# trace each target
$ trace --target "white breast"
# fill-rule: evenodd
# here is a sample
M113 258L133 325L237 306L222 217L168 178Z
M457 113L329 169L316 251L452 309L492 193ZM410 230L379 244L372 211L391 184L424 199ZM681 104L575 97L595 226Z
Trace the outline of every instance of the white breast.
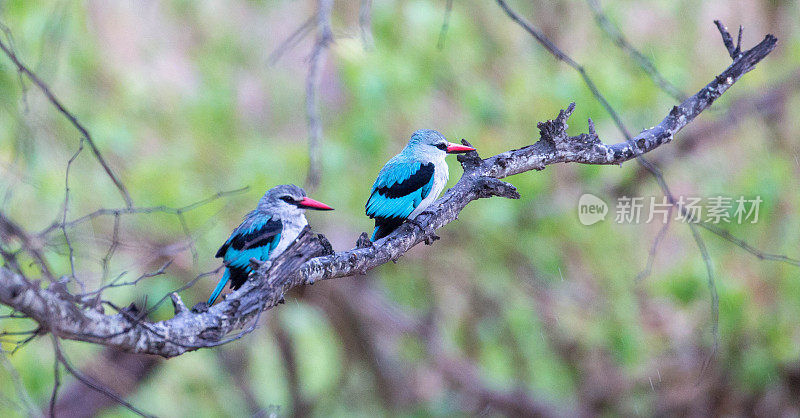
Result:
M282 225L281 238L276 248L270 253L270 258L275 258L287 249L290 244L295 240L308 223L304 215L297 217L293 217L286 219L281 219Z
M419 206L409 215L408 219L413 219L427 208L436 200L443 190L449 178L449 172L447 164L444 159L442 159L434 162L434 178L431 191L426 198L422 200Z

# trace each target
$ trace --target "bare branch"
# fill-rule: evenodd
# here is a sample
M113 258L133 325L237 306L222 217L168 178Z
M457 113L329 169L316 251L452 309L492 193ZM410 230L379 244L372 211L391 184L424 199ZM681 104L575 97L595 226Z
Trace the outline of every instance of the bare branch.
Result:
M361 0L359 12L359 25L362 41L366 49L369 49L373 47L374 43L371 26L372 0Z
M80 367L81 374L88 378L92 378L95 382L123 398L136 392L162 363L158 357L126 353L110 348L105 348ZM86 385L81 380L76 380L62 387L54 408L55 414L49 416L62 417L72 417L76 416L89 417L101 415L107 410L117 405L116 400Z
M318 185L321 175L320 159L321 155L322 128L317 103L317 97L320 83L322 62L326 51L333 38L330 22L333 0L318 0L317 21L317 37L311 53L306 81L306 111L309 135L309 168L306 183L307 187L313 190Z
M304 417L309 415L313 412L312 405L305 397L302 390L302 385L298 371L294 345L290 336L279 321L272 321L270 324L270 329L274 337L286 371L287 383L292 403L292 417Z
M634 47L628 41L620 30L611 22L603 11L598 0L587 0L590 7L598 24L601 28L614 42L618 46L629 55L648 75L658 87L678 101L683 101L686 97L684 93L664 77L660 73L651 61Z
M174 315L178 315L188 310L182 299L176 292L169 293L169 295L173 303L174 311Z
M741 42L743 29L740 25L737 45L734 45L732 37L725 26L718 20L713 20L718 29L722 37L723 42L728 51L731 58L735 60L740 56L741 52Z
M279 61L283 54L291 49L295 46L310 33L312 27L316 16L311 16L305 21L277 47L273 51L268 58L268 62L270 65L274 65Z
M540 170L551 164L562 162L578 162L588 164L620 164L663 145L773 50L777 40L768 34L762 42L744 53L704 88L672 110L659 124L626 141L610 145L604 144L590 126L589 132L570 137L566 132L567 121L574 108L574 103L554 119L539 124L540 138L536 143L482 160L475 151L458 157L465 171L458 183L415 219L414 223L406 223L391 235L370 245L359 245L352 250L334 253L325 237L304 231L296 241L268 267L262 266L241 288L210 308L202 302L189 311L179 309L174 317L164 321L148 322L143 317L121 310L118 314L106 315L86 306L54 285L44 288L7 269L0 269L0 302L34 319L46 330L61 338L92 342L129 351L171 357L200 348L216 346L234 340L254 329L261 313L283 301L284 294L291 288L323 280L359 274L398 258L414 246L429 239L435 230L455 220L462 209L471 201L496 196L519 198L515 187L499 179L531 170ZM249 327L233 337L226 336L250 323Z
M441 50L444 46L447 32L449 28L450 18L452 11L453 4L453 0L446 0L445 13L437 44L437 48Z
M724 113L711 120L693 124L691 128L683 132L674 152L658 154L650 157L651 161L662 164L675 160L683 158L701 145L707 146L712 144L716 147L720 146L718 141L725 138L732 139L738 137L734 135L726 135L751 117L760 117L768 121L773 120L779 120L785 117L788 102L792 95L800 89L800 70L795 70L793 73L766 89L761 89L736 98L728 104ZM648 174L647 170L642 166L631 179L615 187L614 193L619 195L631 192L631 187L641 184L641 180Z
M671 205L668 209L667 216L667 222L665 222L659 230L651 246L645 268L641 272L637 274L635 281L638 282L649 276L651 274L658 246L665 237L668 230L672 222L672 215L675 205Z
M254 391L249 378L250 377L251 363L245 346L230 347L216 351L217 357L221 362L225 371L230 377L234 384L238 393L243 397L248 408L251 418L265 418L269 416L266 412L268 410L262 406L259 397Z
M74 368L68 361L64 355L57 337L53 336L54 345L54 349L58 363L59 361L69 373L84 384L98 392L103 394L120 404L124 406L129 410L143 417L154 417L137 408L106 388L85 376ZM56 389L54 389L54 394L55 396Z
M718 349L719 343L719 298L714 279L713 265L710 258L707 248L698 231L697 225L690 222L689 225L694 239L699 249L705 265L708 278L707 282L711 298L711 309L712 327L711 331L713 342L712 350L709 354L708 359L704 365L703 369L708 365ZM703 370L701 370L702 375Z
M112 236L111 243L105 255L101 261L102 271L101 282L105 282L108 276L109 272L109 266L111 259L115 253L117 248L120 243L119 239L120 219L120 214L114 214L114 222L112 232Z
M249 187L247 186L239 189L219 192L207 198L182 207L176 208L165 206L139 207L107 208L102 208L68 222L55 222L37 234L40 238L45 239L52 233L63 228L70 229L78 225L102 216L114 216L136 214L164 213L178 216L219 199L248 191Z
M54 352L54 368L53 372L54 380L53 386L49 403L49 409L50 417L56 417L55 411L58 394L61 383L61 371L60 366L61 366L59 358L56 353L57 347L56 349L57 340L55 336L53 336Z
M678 204L674 196L671 192L660 170L641 155L639 142L643 140L642 134L664 125L663 121L659 126L643 132L633 139L624 123L610 104L600 92L583 67L573 60L561 50L541 32L510 8L504 0L497 0L498 4L510 18L522 27L559 60L563 61L578 72L591 92L611 116L620 131L627 141L638 163L653 175L662 191L672 205L677 206L680 213L686 217L686 208ZM703 257L709 276L709 284L712 295L712 328L715 337L714 348L718 343L717 339L718 317L717 313L716 289L714 285L713 270L710 258L706 256L705 244L701 236L696 232L696 224L688 225L692 230L693 236ZM736 48L732 48L732 39L719 21L714 21L722 34L724 42L735 63L740 62L749 67L748 60L739 60L745 56L741 52L742 27L739 32L739 44ZM684 100L681 106L691 103L702 105L697 110L701 111L706 108L727 89L726 85L721 87L718 94L712 92L706 100L700 97L700 101ZM768 34L761 43L747 53L753 52L761 46L765 46L764 50L768 53L775 47L777 40L774 36ZM690 117L687 123L698 113L690 112L682 112L675 106L670 114L679 117ZM722 80L729 87L733 80L725 74L734 67L732 65L726 72L719 76L716 81ZM594 134L593 123L589 120L590 135ZM666 139L668 142L677 131L668 133ZM745 74L749 70L742 72L736 71L736 73ZM704 92L701 90L694 98ZM710 83L707 88L713 88Z
M84 138L81 138L78 149L69 160L65 172L65 190L64 201L62 211L61 229L65 241L69 251L70 273L73 280L80 284L82 290L85 290L83 282L77 279L75 273L75 261L74 250L67 232L66 222L69 204L70 189L69 184L69 178L71 166L75 160L83 150Z
M34 237L29 236L25 230L19 225L10 219L4 214L0 212L0 239L7 241L12 237L16 237L24 251L26 252L34 259L44 275L52 280L53 276L44 256L41 251L41 243Z
M396 343L410 335L420 339L431 364L425 364L425 368L437 373L464 398L463 402L470 412L484 411L487 407L506 416L575 416L572 406L559 405L540 398L530 393L520 382L509 381L506 389L499 389L487 384L481 375L480 371L471 361L445 347L436 315L432 314L416 317L385 298L368 280L359 282L352 281L337 287L330 287L327 293L318 298L334 298L334 302L352 321L362 334L357 342L364 345L374 345L374 347L363 347L369 350L369 356L388 359L373 366L386 377L391 379L386 383L393 385L388 389L413 388L416 383L403 381L414 378L380 368L385 368L389 358L396 358L395 354L383 353L381 347L390 342ZM400 396L415 396L411 393Z
M800 260L777 254L766 253L756 248L744 241L734 236L727 231L715 225L706 223L700 223L699 226L711 232L715 235L728 241L736 245L754 256L760 260L768 260L781 262L800 267Z
M498 4L511 19L517 23L531 35L554 56L559 60L564 62L578 72L589 89L592 93L608 112L626 138L631 137L619 116L610 104L600 92L596 85L588 75L583 67L565 53L540 31L513 10L508 5L504 0L497 0Z
M49 87L34 73L22 63L12 49L7 46L0 38L0 48L17 68L22 73L32 81L47 98L50 102L82 135L82 141L86 141L100 164L122 196L127 206L129 207L133 206L133 202L126 188L113 171L100 152L89 132L70 111L68 111L60 101L51 91Z
M601 143L597 135L592 133L569 137L566 133L566 121L574 107L561 112L556 120L540 124L540 129L544 140L525 148L510 151L488 159L487 163L495 167L491 172L492 177L501 178L533 169L540 169L547 165L557 162L578 162L588 164L620 164L671 141L675 134L707 108L743 75L750 71L768 54L775 48L778 39L768 34L764 40L753 48L743 53L740 58L697 93L673 108L665 118L656 126L645 130L628 141L607 145ZM499 160L510 160L518 164L494 164Z
M160 268L152 272L143 274L131 281L123 282L119 282L125 275L125 271L109 283L102 286L90 292L86 292L78 295L78 296L86 298L86 297L98 295L107 289L116 287L129 286L135 286L141 281L145 279L163 275L168 267L172 264L172 259L163 264Z
M7 353L0 349L0 362L8 374L10 378L9 380L13 383L19 402L25 409L30 416L36 415L30 394L24 384L20 375L17 370L8 358Z
M22 94L22 98L25 111L26 113L29 109L27 94L28 88L24 81L24 76L22 71L18 70L17 73L20 86ZM10 28L1 22L0 23L0 29L5 35L8 42L8 47L11 52L16 54L15 42L12 34Z

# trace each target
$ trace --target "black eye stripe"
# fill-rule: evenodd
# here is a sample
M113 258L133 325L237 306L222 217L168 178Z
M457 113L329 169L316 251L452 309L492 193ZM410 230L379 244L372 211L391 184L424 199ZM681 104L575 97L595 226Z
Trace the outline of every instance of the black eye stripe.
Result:
M288 203L292 203L295 201L289 196L281 196L280 199Z
M437 144L436 147L437 148L441 150L445 150L447 149L447 145L443 143L439 143L441 144Z

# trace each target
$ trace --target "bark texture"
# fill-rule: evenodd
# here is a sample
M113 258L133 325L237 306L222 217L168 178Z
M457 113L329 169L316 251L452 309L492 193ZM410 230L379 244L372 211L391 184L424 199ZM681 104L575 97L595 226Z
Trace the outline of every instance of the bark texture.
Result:
M360 274L390 261L396 260L412 247L422 242L431 243L436 239L435 230L455 220L462 209L473 200L495 196L517 199L519 195L515 187L499 179L528 171L544 169L548 165L561 162L575 162L587 164L621 164L671 141L678 132L694 119L775 48L778 39L770 35L750 50L731 47L721 27L727 49L734 62L698 92L670 110L659 124L643 131L630 140L609 145L600 140L590 119L587 133L571 137L566 133L567 121L575 107L573 102L553 120L539 123L540 139L531 145L483 159L475 151L458 157L464 172L458 183L411 223L406 223L389 236L373 244L362 235L354 249L335 253L324 236L304 231L295 243L268 267L262 266L240 289L210 308L203 302L188 310L177 294L171 294L176 316L156 323L145 320L134 310L122 310L115 314L105 314L100 304L76 298L57 282L44 287L5 268L0 268L0 302L32 318L40 324L42 332L50 332L58 337L95 343L130 352L172 357L197 349L216 346L233 340L252 330L261 313L277 305L289 289L323 280Z

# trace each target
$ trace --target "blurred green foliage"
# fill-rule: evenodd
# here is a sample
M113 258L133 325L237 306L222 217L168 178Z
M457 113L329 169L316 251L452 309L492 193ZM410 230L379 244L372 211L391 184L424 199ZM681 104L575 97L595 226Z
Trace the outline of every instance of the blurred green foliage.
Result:
M213 252L267 188L280 183L302 183L308 166L304 81L311 36L269 66L268 55L313 12L314 2L285 1L77 3L0 0L0 20L10 28L17 53L82 121L131 192L136 205L180 207L223 191L249 186L248 191L190 210L185 216L198 256L185 249L168 255L175 260L166 275L105 294L119 304L154 302L200 273L218 267ZM613 222L614 203L619 196L661 196L657 184L630 162L621 168L561 165L509 178L522 194L520 201L492 199L471 203L434 246L416 248L400 260L377 269L369 276L390 299L417 315L438 308L449 349L467 354L492 388L505 389L516 380L538 396L568 404L576 402L589 371L560 353L551 332L558 330L591 365L591 353L605 353L631 384L610 412L645 415L655 410L661 387L652 380L692 385L702 369L690 363L687 377L666 376L675 353L691 347L708 356L713 345L706 268L687 226L675 221L657 251L652 274L638 282L660 224L621 225ZM436 47L446 2L413 1L374 2L372 13L373 46L367 48L358 35L358 5L338 1L332 18L336 39L323 66L320 94L324 134L321 184L311 195L336 207L335 213L309 213L310 224L329 237L338 251L350 248L360 232L372 228L362 209L375 174L417 128L436 128L452 140L467 138L485 157L534 142L538 136L536 122L552 118L572 101L577 102L570 133L582 132L590 116L607 143L621 140L611 120L575 72L555 60L490 2L455 2L443 50ZM799 126L800 98L795 80L777 118L750 112L721 132L701 130L725 118L732 102L759 94L795 74L800 57L800 7L793 1L608 1L602 2L610 17L667 78L689 94L701 88L730 62L711 20L718 17L731 27L745 25L744 45L751 46L770 31L780 38L779 48L671 143L652 153L676 195L760 197L764 199L757 224L724 225L731 233L768 252L800 257ZM719 347L713 372L731 377L739 398L757 397L775 387L800 356L800 268L759 259L705 231L720 299ZM77 150L80 136L4 58L0 58L0 210L35 233L62 217L66 163ZM674 102L597 28L584 1L512 4L585 67L631 129L638 130L657 124ZM266 315L286 328L294 344L303 395L314 400L316 415L371 415L383 409L373 378L362 364L345 361L345 348L323 312L296 295ZM202 350L164 362L128 400L147 411L164 416L241 416L250 412L213 350ZM126 272L129 279L156 269L166 260L162 249L185 238L176 216L155 213L121 217L122 242L105 280ZM263 406L278 405L283 413L292 409L286 374L274 337L264 327L234 344L251 360L247 378ZM86 149L71 166L68 219L124 202ZM52 352L49 338L39 338L10 357L38 409L46 405L52 386ZM77 249L75 270L90 283L103 279L100 261L107 251L114 218L103 216L69 231ZM612 204L608 220L587 228L577 221L577 199L590 192ZM412 415L457 415L459 401L446 389L425 403L401 412ZM62 234L51 234L46 259L58 275L71 272ZM87 344L64 343L77 367L91 360L101 348ZM427 356L419 341L410 337L402 349L403 363L424 364ZM188 304L203 301L217 280L210 276L182 294ZM549 295L556 322L541 316L542 291ZM677 149L684 135L701 136L690 153ZM34 324L2 319L3 330L29 330ZM0 392L16 400L11 379L2 378ZM152 319L169 318L172 309L164 304ZM462 170L450 160L452 184ZM0 410L11 413L11 404L0 402ZM120 407L106 415L129 414Z

